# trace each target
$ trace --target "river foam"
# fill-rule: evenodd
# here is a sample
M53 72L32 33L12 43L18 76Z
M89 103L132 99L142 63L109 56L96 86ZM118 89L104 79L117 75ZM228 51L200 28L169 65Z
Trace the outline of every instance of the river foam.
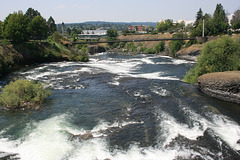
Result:
M24 78L48 82L55 90L59 89L52 98L53 103L39 111L47 119L34 120L36 115L29 113L29 120L25 128L20 128L21 133L18 138L14 138L10 135L6 136L7 131L11 130L16 124L14 123L0 131L0 151L11 153L19 153L20 158L26 160L78 160L82 159L87 160L120 160L124 159L133 160L162 160L185 159L196 159L200 158L205 159L223 159L224 151L220 150L214 151L205 146L197 145L199 137L203 137L206 132L210 131L212 140L221 147L225 143L234 151L239 150L240 128L239 124L232 119L226 116L209 112L203 113L195 110L196 103L190 103L201 96L194 97L188 93L189 89L185 85L181 86L178 83L179 77L171 74L169 69L164 72L161 67L171 67L174 71L185 64L191 64L192 62L180 60L176 60L169 57L151 56L143 56L135 58L111 58L101 59L101 56L108 56L103 54L91 59L89 63L67 62L44 64L21 74ZM130 135L130 127L134 133L143 133L146 139L153 138L153 144L141 146L141 139L135 140L136 134L130 141L130 145L123 150L121 145L115 142L113 147L110 137L115 133L115 138L125 141ZM86 139L72 139L72 135L83 135L90 133L93 137ZM88 84L82 83L82 76L86 75ZM130 95L128 100L124 100L125 94ZM67 100L63 98L68 98L67 104L59 104ZM112 98L108 100L103 93ZM202 103L206 98L196 102ZM121 131L125 133L123 135L117 134ZM119 91L119 93L114 96L111 95ZM25 118L23 115L18 121ZM92 85L88 89L87 85ZM122 101L124 101L119 108L119 106ZM150 132L154 132L151 137ZM183 136L183 142L180 140ZM187 142L193 142L189 145ZM10 117L15 115L9 114Z

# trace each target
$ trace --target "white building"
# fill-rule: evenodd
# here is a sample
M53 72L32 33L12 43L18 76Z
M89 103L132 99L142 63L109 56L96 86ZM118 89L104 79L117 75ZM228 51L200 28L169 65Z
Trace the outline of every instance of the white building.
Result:
M107 35L107 30L84 30L83 29L82 34L79 35L92 36L103 36Z

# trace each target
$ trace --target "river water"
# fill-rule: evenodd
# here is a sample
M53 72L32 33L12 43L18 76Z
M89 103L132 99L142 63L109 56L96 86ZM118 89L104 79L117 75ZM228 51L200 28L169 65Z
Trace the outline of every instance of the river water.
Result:
M48 63L35 66L11 74L0 81L2 86L12 79L19 76L26 79L31 79L49 83L53 88L53 93L38 110L20 111L14 111L0 110L0 159L11 153L17 153L12 158L20 158L24 160L102 160L106 159L115 160L141 160L204 159L240 159L240 146L239 142L240 136L240 115L239 105L225 102L208 97L197 90L195 86L180 81L189 69L196 64L189 61L180 60L154 55L139 55L133 56L107 53L93 56L88 63L70 62Z

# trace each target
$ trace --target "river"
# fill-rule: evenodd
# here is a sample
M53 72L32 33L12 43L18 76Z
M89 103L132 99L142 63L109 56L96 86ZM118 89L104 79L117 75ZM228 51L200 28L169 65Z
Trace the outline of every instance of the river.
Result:
M195 86L182 82L183 77L189 69L195 65L193 62L155 55L125 55L107 53L91 56L89 63L69 62L47 63L28 67L28 68L11 74L0 81L1 87L10 80L19 76L25 79L31 79L45 82L53 87L53 93L38 110L12 111L0 109L0 160L12 153L17 153L9 159L19 158L25 160L151 160L214 159L240 159L240 126L239 105L221 101L202 94Z

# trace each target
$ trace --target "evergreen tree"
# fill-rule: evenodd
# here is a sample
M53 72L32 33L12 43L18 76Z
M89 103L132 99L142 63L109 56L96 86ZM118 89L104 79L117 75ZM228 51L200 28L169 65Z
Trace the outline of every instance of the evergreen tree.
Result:
M2 37L2 21L0 21L0 40Z
M213 32L211 32L215 35L222 34L225 32L227 32L228 26L229 28L228 21L228 20L225 13L225 10L224 10L222 5L221 4L217 4L216 9L213 16L212 22L213 28Z
M211 15L207 14L204 15L205 19L205 36L211 36L213 31L212 23L212 19ZM202 36L203 25L203 21L202 19L198 21L198 25L194 28L193 29L191 32L191 37L197 37Z
M233 29L240 29L240 10L239 10L235 11L235 12L232 18L231 23Z
M199 22L199 21L203 19L203 13L201 7L197 13L196 18L196 20L194 24L194 28L196 28L198 26Z
M30 20L33 20L36 16L40 16L41 15L39 11L38 13L38 11L33 9L34 8L28 8L28 9L25 14Z
M56 30L57 32L57 28L54 20L52 17L52 16L50 16L47 22L48 30L49 28L49 33L47 34L52 35Z

